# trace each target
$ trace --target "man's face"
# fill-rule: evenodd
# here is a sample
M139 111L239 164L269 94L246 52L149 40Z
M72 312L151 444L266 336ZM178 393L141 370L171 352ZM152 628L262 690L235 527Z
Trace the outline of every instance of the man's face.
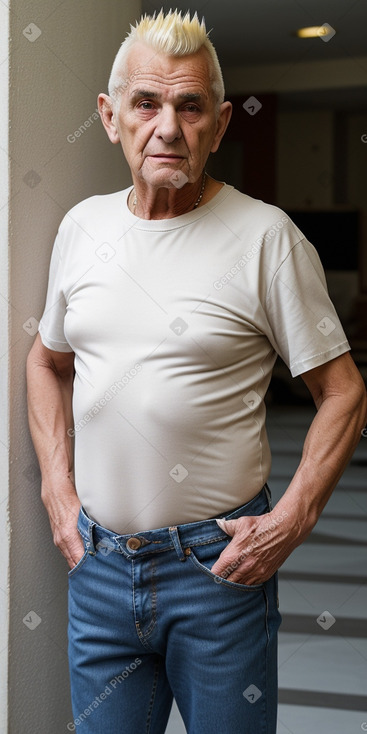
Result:
M181 183L198 181L210 152L217 150L223 133L221 123L221 111L216 115L216 102L213 96L209 79L209 57L205 49L189 56L173 57L156 52L150 47L142 43L135 43L129 54L127 68L127 87L122 91L114 121L124 153L133 175L152 187L173 186L172 178L178 170ZM229 103L220 106L225 108Z

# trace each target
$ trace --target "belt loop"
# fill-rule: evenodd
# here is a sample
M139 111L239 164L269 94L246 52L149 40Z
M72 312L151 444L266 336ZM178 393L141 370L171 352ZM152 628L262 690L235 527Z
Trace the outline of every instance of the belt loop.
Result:
M86 546L89 553L94 555L97 553L96 552L93 535L93 528L95 527L96 523L89 519L88 524L88 537L90 539L86 542Z
M268 502L269 510L270 512L273 508L272 502L271 493L270 489L266 483L265 482L264 488L267 498Z
M173 526L174 527L169 527L169 532L172 540L179 559L179 560L184 561L186 560L186 557L184 553L181 545L177 527Z
M77 527L85 543L86 550L87 550L92 554L96 553L93 536L93 529L96 524L88 515L82 505L80 508Z

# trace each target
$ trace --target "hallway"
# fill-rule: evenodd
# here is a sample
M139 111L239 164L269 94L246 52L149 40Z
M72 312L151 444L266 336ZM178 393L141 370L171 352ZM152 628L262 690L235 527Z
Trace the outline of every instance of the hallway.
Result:
M280 610L283 618L279 638L279 706L277 734L359 734L367 729L367 531L367 438L362 437L351 462L339 483L309 539L290 556L279 573ZM299 462L305 435L313 415L312 407L271 406L268 410L268 430L273 456L273 465L269 483L275 504L285 489ZM166 734L184 734L185 730L175 703Z

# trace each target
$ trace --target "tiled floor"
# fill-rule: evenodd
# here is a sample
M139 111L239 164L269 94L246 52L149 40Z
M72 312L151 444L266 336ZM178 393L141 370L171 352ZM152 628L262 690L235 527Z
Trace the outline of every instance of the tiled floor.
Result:
M279 638L279 709L277 734L361 734L367 728L367 439L362 437L354 456L311 535L303 545L296 549L283 566L279 575L280 610L283 617ZM305 435L313 415L312 408L291 408L271 407L268 412L268 430L273 456L273 463L270 482L274 504L283 493L299 462ZM174 703L166 734L185 734L185 727Z

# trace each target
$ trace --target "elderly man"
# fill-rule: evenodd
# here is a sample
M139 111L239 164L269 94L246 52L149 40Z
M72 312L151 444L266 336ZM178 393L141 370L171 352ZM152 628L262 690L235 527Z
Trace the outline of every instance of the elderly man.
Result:
M54 540L69 564L69 655L74 720L66 728L83 732L122 734L164 733L174 695L189 734L273 734L276 729L277 669L277 569L312 530L358 440L366 412L364 387L327 291L321 264L313 247L282 211L247 196L205 174L207 156L217 150L230 119L232 105L224 100L223 82L216 54L199 19L172 13L142 18L121 46L112 69L108 94L99 94L99 112L111 143L120 143L131 170L133 188L81 201L63 218L53 250L46 307L28 363L30 425L42 472L42 498L49 514ZM318 408L306 439L301 464L277 505L272 510L269 489L270 453L266 435L264 398L278 353L294 375L301 374Z

